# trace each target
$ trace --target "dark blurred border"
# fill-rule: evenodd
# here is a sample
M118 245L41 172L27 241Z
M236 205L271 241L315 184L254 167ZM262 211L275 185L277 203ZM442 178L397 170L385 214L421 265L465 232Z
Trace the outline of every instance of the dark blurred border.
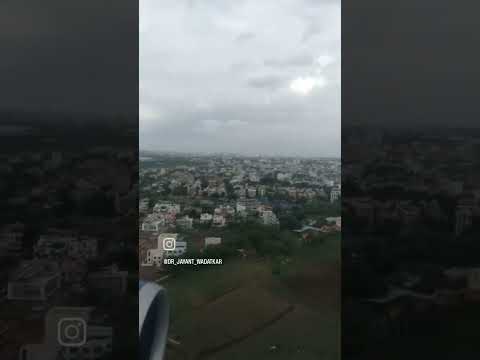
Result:
M400 359L411 358L460 359L477 358L480 354L474 320L479 316L480 263L479 230L479 162L480 144L478 92L480 50L473 45L480 39L480 31L476 15L480 7L476 2L420 1L409 0L398 2L373 0L361 1L346 0L342 2L342 188L343 245L342 258L342 355L344 359Z
M125 0L68 2L53 0L45 2L5 0L0 5L2 55L0 59L1 82L0 115L0 271L0 359L44 359L75 358L83 353L97 359L134 358L138 355L138 258L137 254L138 212L138 2ZM87 329L68 335L65 331L85 322ZM86 342L81 348L70 345L76 342ZM67 322L76 317L77 322Z

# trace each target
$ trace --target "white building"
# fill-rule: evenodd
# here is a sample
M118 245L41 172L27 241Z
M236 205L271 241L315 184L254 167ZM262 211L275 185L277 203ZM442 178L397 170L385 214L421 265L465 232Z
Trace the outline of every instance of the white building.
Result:
M23 261L17 268L11 276L8 283L7 298L10 300L23 300L44 301L48 299L54 292L60 288L61 280L61 271L57 263L52 261L34 259L36 260Z
M341 228L341 217L329 217L325 218L325 220L326 222L332 224L330 223L334 223L337 226Z
M264 186L259 186L257 189L257 193L260 197L264 197L266 194L266 187Z
M279 221L276 215L271 210L267 210L262 212L261 217L262 223L265 225L270 225L268 226L274 225L278 225L279 223Z
M208 213L202 213L200 216L200 222L203 224L211 222L213 219L213 215Z
M222 238L220 237L206 237L204 240L204 247L206 248L209 246L214 246L221 245L222 241Z
M156 203L153 209L153 212L168 213L178 214L181 210L181 209L180 205L168 202L164 202L166 203Z
M156 232L161 231L162 227L172 226L176 220L176 215L173 213L152 213L147 216L142 223L141 227L142 231L152 232Z
M338 186L334 187L333 187L330 193L330 202L332 203L340 199L341 195L341 188Z
M164 255L164 251L163 248L157 248L155 249L149 249L147 252L146 259L146 263L143 265L152 266L161 266L162 264L163 259Z
M187 249L187 243L184 241L178 239L178 234L174 233L163 233L158 236L157 241L157 247L152 249L147 250L146 260L144 265L149 266L161 266L163 263L163 257L175 257L180 256L186 253Z
M236 211L239 212L245 212L247 208L245 204L242 202L237 202L236 207Z
M256 188L254 187L248 187L246 191L248 197L251 198L255 198L256 196Z
M213 221L212 225L216 227L222 227L226 225L226 220L224 216L222 215L214 215L213 220Z

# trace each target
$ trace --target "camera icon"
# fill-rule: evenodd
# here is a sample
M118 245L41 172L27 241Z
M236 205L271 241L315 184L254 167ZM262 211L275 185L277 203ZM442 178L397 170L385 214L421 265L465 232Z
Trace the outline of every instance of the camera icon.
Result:
M171 251L175 250L176 246L176 239L174 238L164 238L163 241L163 250L167 251Z
M86 343L87 337L87 325L84 319L80 318L63 318L59 320L57 325L58 327L57 335L59 344L66 347L78 347L82 346Z

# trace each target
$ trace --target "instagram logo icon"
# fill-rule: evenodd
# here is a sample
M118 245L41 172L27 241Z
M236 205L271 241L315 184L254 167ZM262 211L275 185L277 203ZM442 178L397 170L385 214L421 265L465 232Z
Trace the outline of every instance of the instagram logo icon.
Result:
M163 250L167 251L171 251L175 250L176 246L176 242L175 238L164 238L163 241Z
M78 347L83 345L86 343L87 333L87 326L85 321L81 318L62 318L58 323L58 341L60 345L67 347Z

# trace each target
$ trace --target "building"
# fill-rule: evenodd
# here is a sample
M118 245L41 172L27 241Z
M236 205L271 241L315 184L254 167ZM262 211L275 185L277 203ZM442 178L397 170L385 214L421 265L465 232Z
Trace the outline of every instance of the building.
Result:
M339 228L341 229L341 217L329 217L325 218L325 221L330 224L334 224Z
M330 201L331 203L335 202L339 200L341 196L341 190L340 186L337 185L332 188L330 194Z
M251 215L256 213L259 204L256 199L250 198L246 198L248 199L243 199L238 201L236 205L237 213L241 212L245 212Z
M106 294L110 296L120 296L126 293L127 285L128 271L119 271L118 267L114 265L103 268L99 271L88 274L87 280L89 288L99 293Z
M264 186L258 186L257 189L257 193L259 197L265 197L266 193L266 187Z
M88 267L87 262L85 259L66 257L61 261L62 280L66 283L78 283L82 281L85 277L88 271Z
M149 199L142 199L139 203L139 212L142 213L147 213L149 208Z
M187 249L187 243L181 240L176 233L163 233L158 236L157 241L157 248L148 249L146 254L145 265L150 266L161 266L163 262L163 257L177 257L182 255L186 253Z
M7 297L10 300L45 301L59 289L61 284L61 271L57 263L52 261L35 259L36 260L24 261L15 269L8 282Z
M226 225L226 220L224 216L222 215L214 215L213 220L213 221L212 225L216 227L222 227Z
M261 217L262 224L265 225L270 226L279 225L279 221L277 217L273 211L269 210L267 210L262 212Z
M183 216L185 217L179 218L176 221L176 225L179 227L186 229L191 229L193 226L193 218L191 218L188 216Z
M473 210L473 206L467 203L461 203L457 205L455 215L455 236L457 237L461 235L466 231L472 226Z
M255 198L257 193L256 188L254 187L248 187L246 191L247 196L250 198Z
M210 223L213 219L213 215L208 213L202 213L200 216L200 223L205 224Z
M76 241L76 235L70 234L54 233L49 234L40 236L34 248L35 255L39 258L54 259L58 259L64 257L68 252L71 242Z
M149 266L154 265L151 263L147 263L148 251L157 247L158 237L159 236L152 232L146 232L140 231L139 234L139 262L140 266Z
M180 205L172 203L166 202L164 203L158 203L154 205L153 212L156 213L172 213L176 215L176 214L180 213L181 209Z
M474 268L469 271L467 277L467 285L469 289L473 290L480 291L480 268Z
M175 249L169 250L165 250L164 252L164 256L167 257L177 257L181 256L185 254L187 250L187 243L184 241L178 241L177 239Z
M17 257L21 256L22 251L23 231L23 227L21 228L11 227L7 227L0 232L0 259L7 257Z
M173 213L153 213L148 215L143 221L141 227L142 231L149 232L159 232L164 227L173 226L176 222L176 215Z
M67 253L69 257L75 258L79 258L87 260L93 259L98 256L98 241L96 238L81 236L79 238L75 239L68 244L68 248Z
M163 248L155 248L147 250L146 260L144 265L149 266L155 266L159 267L162 265L164 254L164 252Z
M238 213L242 212L246 212L246 208L247 209L245 204L243 203L245 202L237 202L236 207L236 212Z
M222 238L218 237L206 237L204 240L204 247L206 248L209 246L214 246L221 245L222 241Z

